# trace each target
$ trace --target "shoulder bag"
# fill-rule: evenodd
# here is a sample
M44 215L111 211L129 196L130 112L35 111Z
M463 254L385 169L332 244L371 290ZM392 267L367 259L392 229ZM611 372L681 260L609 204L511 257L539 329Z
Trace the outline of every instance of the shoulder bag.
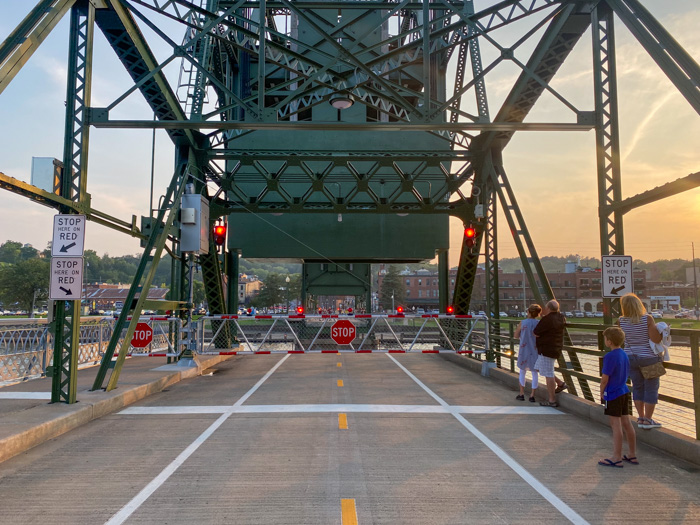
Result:
M660 377L666 373L665 369L662 362L659 361L651 365L645 366L640 367L640 371L645 379L652 379Z

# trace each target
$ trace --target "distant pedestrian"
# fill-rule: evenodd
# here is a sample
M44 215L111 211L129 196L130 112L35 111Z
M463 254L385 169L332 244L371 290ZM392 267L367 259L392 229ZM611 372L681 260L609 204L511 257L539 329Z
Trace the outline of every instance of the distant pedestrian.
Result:
M662 342L662 336L658 331L651 315L648 315L642 301L633 292L623 296L620 300L621 311L622 315L619 319L619 326L624 331L625 337L624 350L630 360L630 375L632 382L632 396L638 415L637 424L639 428L644 429L660 428L662 425L651 418L658 400L658 393L660 382L660 377L646 379L640 368L654 365L662 361L663 357L655 354L650 345L650 340L656 343Z
M531 370L532 382L529 402L535 402L535 392L538 387L538 373L535 369L535 364L537 360L538 356L533 330L538 325L538 317L543 309L538 304L531 304L527 311L527 318L522 321L518 326L514 334L516 338L519 338L519 347L517 365L519 369L519 385L520 391L516 399L522 401L525 399L526 371Z
M548 401L539 403L540 405L555 407L559 406L556 400L555 394L565 389L567 384L555 377L554 370L555 363L562 353L566 317L559 312L559 303L555 300L550 300L544 307L542 311L542 318L532 332L536 337L536 342L538 357L535 368L541 376L545 377L548 394Z
M609 327L603 333L605 346L611 349L603 358L602 374L600 386L601 403L605 406L605 414L608 415L613 437L613 452L611 457L599 461L598 465L617 468L623 468L623 460L634 465L639 465L636 455L636 434L630 419L629 402L629 389L626 384L630 369L630 364L627 355L621 348L625 340L625 335L622 329L615 327ZM623 436L626 436L629 451L629 455L622 455Z

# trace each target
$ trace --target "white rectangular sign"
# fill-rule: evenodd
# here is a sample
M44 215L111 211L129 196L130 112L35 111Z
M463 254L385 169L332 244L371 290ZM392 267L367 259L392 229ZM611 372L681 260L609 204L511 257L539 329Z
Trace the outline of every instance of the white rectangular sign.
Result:
M84 251L84 245L86 218L85 215L58 214L54 216L52 243L52 257L79 257L83 255Z
M602 256L602 296L605 298L618 298L628 293L633 293L633 280L632 257L624 255L613 255L609 256Z
M82 296L83 280L83 257L58 257L51 259L50 290L49 298L53 300L80 300Z

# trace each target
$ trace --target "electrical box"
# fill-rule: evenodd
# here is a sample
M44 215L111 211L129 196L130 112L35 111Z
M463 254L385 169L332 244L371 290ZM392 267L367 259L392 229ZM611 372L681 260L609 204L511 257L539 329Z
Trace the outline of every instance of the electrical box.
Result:
M193 252L199 254L209 254L209 204L206 198L199 194L182 194L180 221L180 246L181 252Z

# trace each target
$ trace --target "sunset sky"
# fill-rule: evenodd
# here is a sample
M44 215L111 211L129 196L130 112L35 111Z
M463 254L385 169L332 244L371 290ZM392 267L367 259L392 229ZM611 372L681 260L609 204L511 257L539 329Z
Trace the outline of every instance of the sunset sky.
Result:
M558 133L517 133L504 152L505 167L540 256L578 254L582 256L600 256L598 227L594 131ZM624 198L700 171L700 118L618 19L616 26L623 184ZM3 129L0 144L0 172L29 182L32 156L62 158L68 21L66 16L0 97L0 120ZM94 207L123 219L148 214L150 177L151 132L147 130L92 130L90 134L89 187ZM691 241L700 253L700 188L636 209L625 216L626 254L645 260L691 257ZM53 211L6 191L0 191L0 243L10 240L27 242L42 250L50 239ZM697 0L643 1L644 5L657 17L696 61L700 61L700 4ZM594 109L590 31L585 34L553 82L553 87L582 110ZM130 85L128 76L97 29L92 106L108 105ZM86 248L113 255L139 253L138 241L90 222L87 229ZM491 115L495 115L520 70L508 63L486 79ZM163 192L173 170L173 146L163 131L157 133L156 160L156 196ZM573 121L570 113L552 96L544 96L526 120L530 122ZM35 2L0 2L0 40L4 39L24 17ZM132 95L113 116L127 115L144 120L153 117L144 101ZM499 255L504 258L518 255L503 216L499 218ZM457 265L463 229L459 221L452 220L450 264ZM494 57L494 50L481 43L485 65ZM477 10L496 2L476 1ZM523 26L513 26L513 32L522 31Z

